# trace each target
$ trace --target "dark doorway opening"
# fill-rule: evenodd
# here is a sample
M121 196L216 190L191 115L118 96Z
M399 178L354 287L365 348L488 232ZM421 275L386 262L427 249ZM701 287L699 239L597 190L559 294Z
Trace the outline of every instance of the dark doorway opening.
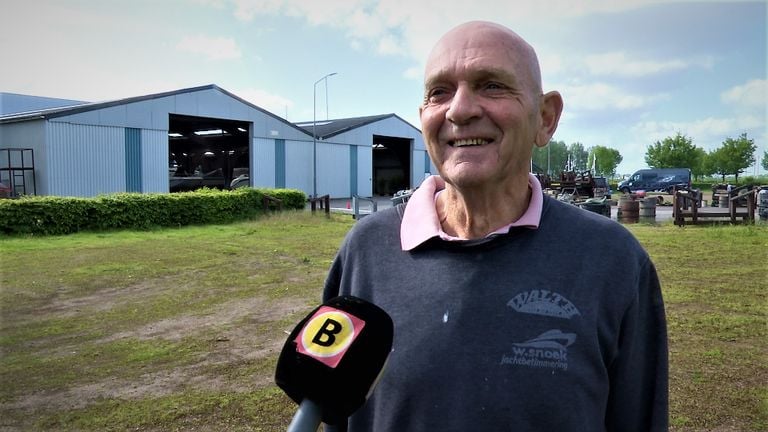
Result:
M169 119L169 192L189 191L205 187L221 189L227 189L239 179L249 175L249 122L170 114Z
M411 182L411 152L412 139L385 136L373 135L373 155L372 159L373 169L373 195L390 196L400 190L409 189Z

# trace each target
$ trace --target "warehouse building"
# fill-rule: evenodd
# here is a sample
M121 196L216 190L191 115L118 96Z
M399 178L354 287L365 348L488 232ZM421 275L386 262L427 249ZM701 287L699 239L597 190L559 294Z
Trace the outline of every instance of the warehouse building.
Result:
M308 193L336 197L388 195L398 190L417 187L427 173L433 172L419 130L393 114L308 123L293 124L215 85L192 88L107 102L92 103L0 93L0 181L11 186L16 194L90 197L102 194L122 192L158 193L184 191L202 187L229 188L232 184L298 189Z

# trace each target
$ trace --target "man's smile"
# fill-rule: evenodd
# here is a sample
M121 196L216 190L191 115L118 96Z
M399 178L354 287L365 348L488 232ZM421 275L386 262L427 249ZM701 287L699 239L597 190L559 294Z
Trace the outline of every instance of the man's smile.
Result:
M448 141L448 144L453 147L458 147L477 146L484 145L489 143L493 141L488 139L482 138L470 138L466 139L461 139Z

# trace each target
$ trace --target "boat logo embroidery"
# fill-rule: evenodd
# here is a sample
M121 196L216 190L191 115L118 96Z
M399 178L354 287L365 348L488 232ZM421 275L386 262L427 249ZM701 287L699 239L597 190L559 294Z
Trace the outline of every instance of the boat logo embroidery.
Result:
M501 364L515 365L536 368L540 368L559 369L564 371L568 369L568 352L567 348L574 343L576 339L576 335L572 333L564 333L560 330L554 329L545 332L534 338L524 342L513 344L512 355L502 355Z

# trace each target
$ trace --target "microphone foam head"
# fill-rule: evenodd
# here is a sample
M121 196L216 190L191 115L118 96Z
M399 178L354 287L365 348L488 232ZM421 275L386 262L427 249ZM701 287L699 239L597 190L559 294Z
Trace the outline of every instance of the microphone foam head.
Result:
M277 385L297 403L308 398L321 407L323 421L328 424L339 424L363 405L376 382L392 349L393 333L393 322L387 313L371 303L352 296L340 296L332 299L315 309L296 326L288 338L279 357L275 377Z

